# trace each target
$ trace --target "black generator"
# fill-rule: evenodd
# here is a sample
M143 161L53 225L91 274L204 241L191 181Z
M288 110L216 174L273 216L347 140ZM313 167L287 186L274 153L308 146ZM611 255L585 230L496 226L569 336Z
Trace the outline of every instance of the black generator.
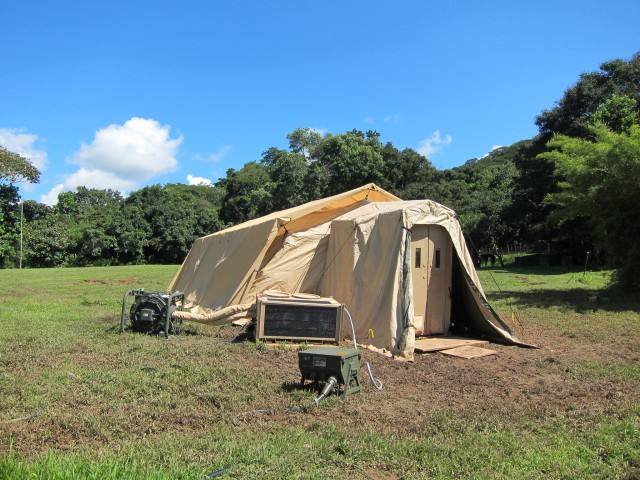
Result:
M134 300L129 310L129 317L132 331L149 334L163 334L167 339L169 335L177 333L179 326L172 319L172 315L174 311L183 309L184 301L184 294L180 292L167 293L155 291L148 291L144 289L136 289L125 292L123 297L121 318L120 325L120 332L124 331L126 322L127 298L133 296Z

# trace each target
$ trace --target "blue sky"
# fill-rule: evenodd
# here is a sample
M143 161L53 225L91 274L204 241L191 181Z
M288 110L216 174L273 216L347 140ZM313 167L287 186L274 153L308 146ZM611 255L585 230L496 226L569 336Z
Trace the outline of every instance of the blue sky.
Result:
M252 160L259 160L263 151L272 146L287 148L286 134L301 126L337 134L353 129L380 131L383 142L422 151L440 169L459 165L494 148L536 135L535 116L552 106L583 72L596 71L601 63L616 58L628 59L640 49L640 4L637 0L581 1L348 1L301 2L287 1L113 1L107 2L4 0L0 33L0 144L31 159L43 172L40 184L19 186L23 198L54 203L58 192L78 187L113 188L127 193L147 184L214 180Z

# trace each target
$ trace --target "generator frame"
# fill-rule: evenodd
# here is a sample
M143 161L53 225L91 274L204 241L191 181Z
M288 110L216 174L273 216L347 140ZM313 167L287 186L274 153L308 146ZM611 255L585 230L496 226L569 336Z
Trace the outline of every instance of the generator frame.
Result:
M156 293L163 295L168 295L164 326L164 332L165 338L169 339L169 333L171 322L171 316L174 310L170 307L174 304L174 300L181 299L184 305L184 293L179 291L175 291L168 294L164 292L148 291L143 288L139 288L137 289L132 289L125 292L123 296L119 333L124 332L126 321L127 311L126 313L127 305L127 298L131 296Z

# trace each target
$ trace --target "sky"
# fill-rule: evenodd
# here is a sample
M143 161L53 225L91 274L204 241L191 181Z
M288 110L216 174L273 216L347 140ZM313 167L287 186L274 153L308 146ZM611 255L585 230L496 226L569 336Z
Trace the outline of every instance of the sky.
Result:
M639 0L435 1L326 0L322 2L215 0L169 1L112 0L108 2L3 0L0 35L0 145L31 160L42 173L39 184L20 183L21 197L54 205L59 193L80 187L117 189L125 195L148 184L213 182L250 161L258 161L269 147L288 148L287 134L298 128L311 128L323 133L339 134L354 129L379 131L382 141L421 152L439 169L450 168L485 155L496 147L536 136L535 117L555 104L582 73L596 71L603 62L618 58L629 60L640 48L640 4Z

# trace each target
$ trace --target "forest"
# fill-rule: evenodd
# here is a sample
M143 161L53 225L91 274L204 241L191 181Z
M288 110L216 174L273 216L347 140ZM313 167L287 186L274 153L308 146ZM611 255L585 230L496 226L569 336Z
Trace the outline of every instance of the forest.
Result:
M390 142L382 144L380 132L354 130L338 134L320 134L309 128L296 129L288 135L289 149L267 148L258 160L248 162L239 170L230 169L212 186L175 184L147 186L124 196L119 191L79 188L74 192L62 192L53 208L29 199L22 202L18 185L21 181L38 182L40 174L29 160L0 146L0 265L4 268L32 268L97 265L155 264L181 263L195 239L237 223L373 182L403 199L431 199L455 209L462 224L472 253L500 253L512 247L522 251L544 254L550 263L560 261L616 268L616 281L627 290L640 291L640 215L637 207L640 203L640 51L629 60L617 59L603 63L598 71L584 73L551 108L541 112L535 120L539 134L506 147L500 147L481 159L471 159L459 167L438 171L428 159L412 149L399 149Z

